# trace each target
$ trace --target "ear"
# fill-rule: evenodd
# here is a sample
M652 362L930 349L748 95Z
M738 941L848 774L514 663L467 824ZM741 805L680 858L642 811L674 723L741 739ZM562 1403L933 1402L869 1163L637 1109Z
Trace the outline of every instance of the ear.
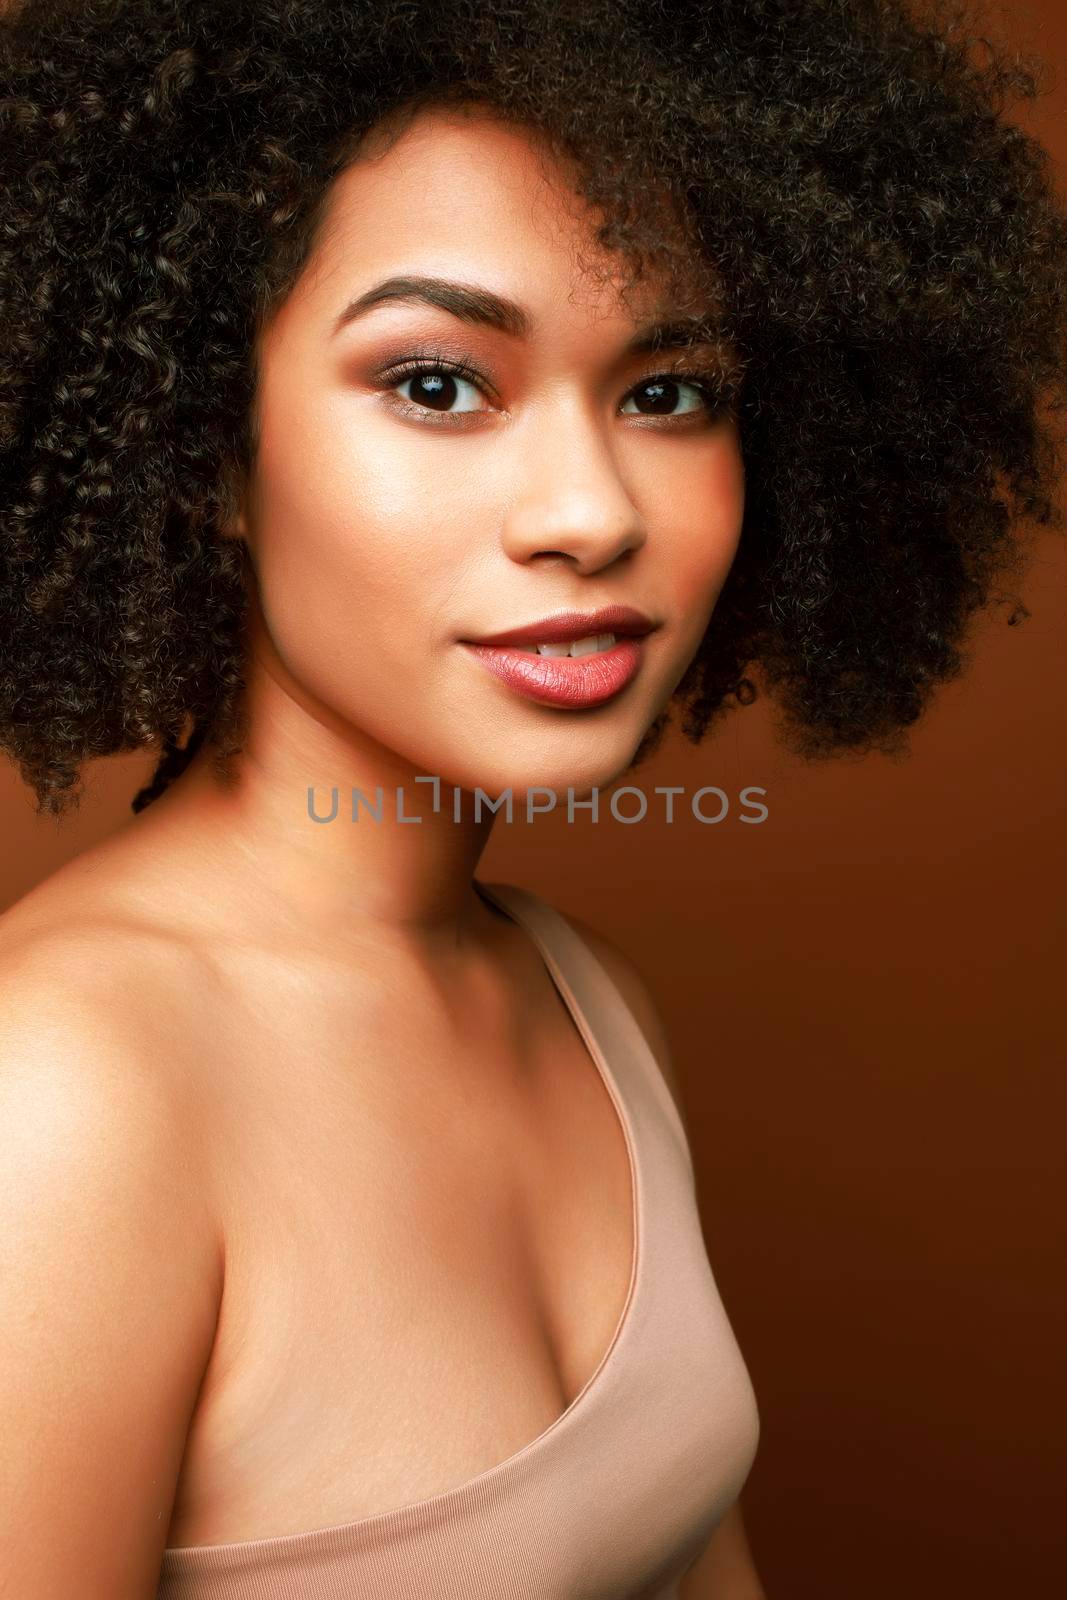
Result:
M216 531L220 537L237 541L249 542L250 530L250 519L248 507L248 486L245 476L235 467L226 467L223 475L222 492L220 498L220 514Z
M216 530L219 537L240 542L248 542L247 520L242 506L220 521Z

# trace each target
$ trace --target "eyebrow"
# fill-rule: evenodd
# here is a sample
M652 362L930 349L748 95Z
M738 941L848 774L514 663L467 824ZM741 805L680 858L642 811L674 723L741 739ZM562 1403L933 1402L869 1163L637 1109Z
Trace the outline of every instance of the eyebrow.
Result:
M481 286L442 278L421 276L391 276L349 302L335 321L333 335L377 306L386 303L422 304L443 310L465 322L488 327L516 338L529 338L532 326L530 316L518 303ZM720 338L714 325L707 317L676 318L654 322L639 328L625 346L625 354L639 354L666 348L680 348L703 342L720 343Z

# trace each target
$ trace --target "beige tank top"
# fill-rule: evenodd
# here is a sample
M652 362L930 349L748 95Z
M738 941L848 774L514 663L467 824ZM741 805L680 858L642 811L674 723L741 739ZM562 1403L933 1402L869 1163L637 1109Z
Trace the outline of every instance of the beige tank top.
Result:
M704 1245L689 1148L671 1092L623 997L589 947L559 912L529 890L475 881L475 887L532 937L610 1093L625 1134L631 1165L634 1252L628 1296L609 1346L584 1388L555 1422L522 1449L466 1483L423 1500L341 1525L243 1542L168 1548L164 1553L156 1600L676 1600L679 1583L742 1488L757 1451L759 1421L754 1392L714 1280Z

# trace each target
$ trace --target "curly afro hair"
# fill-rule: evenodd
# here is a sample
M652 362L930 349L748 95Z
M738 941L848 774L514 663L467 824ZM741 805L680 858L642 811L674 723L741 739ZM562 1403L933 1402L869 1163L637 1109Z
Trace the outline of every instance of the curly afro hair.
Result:
M926 0L361 0L19 0L0 21L0 736L44 812L76 805L81 763L115 751L161 747L154 778L132 801L142 810L206 742L223 766L241 748L247 551L217 532L253 455L254 336L306 260L329 186L366 133L425 104L473 100L536 130L575 166L579 191L598 209L601 242L643 270L707 271L722 329L744 368L736 404L748 487L740 546L708 632L672 699L695 742L725 708L754 698L753 669L777 694L782 734L806 758L876 749L897 754L934 688L959 671L967 620L1022 557L1019 523L1063 524L1054 500L1065 373L1063 315L1067 229L1043 147L1004 118L1006 103L1038 94L1038 67L968 35L969 18ZM666 228L654 195L668 194L685 228Z

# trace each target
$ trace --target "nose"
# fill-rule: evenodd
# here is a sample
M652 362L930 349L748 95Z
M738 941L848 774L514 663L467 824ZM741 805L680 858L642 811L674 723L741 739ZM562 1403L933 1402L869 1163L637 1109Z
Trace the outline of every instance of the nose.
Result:
M602 425L582 408L561 407L549 421L543 414L530 427L530 438L522 444L521 486L503 518L502 543L510 558L522 564L541 557L566 557L580 572L594 572L610 564L628 550L640 548L647 536L643 521L627 490Z

